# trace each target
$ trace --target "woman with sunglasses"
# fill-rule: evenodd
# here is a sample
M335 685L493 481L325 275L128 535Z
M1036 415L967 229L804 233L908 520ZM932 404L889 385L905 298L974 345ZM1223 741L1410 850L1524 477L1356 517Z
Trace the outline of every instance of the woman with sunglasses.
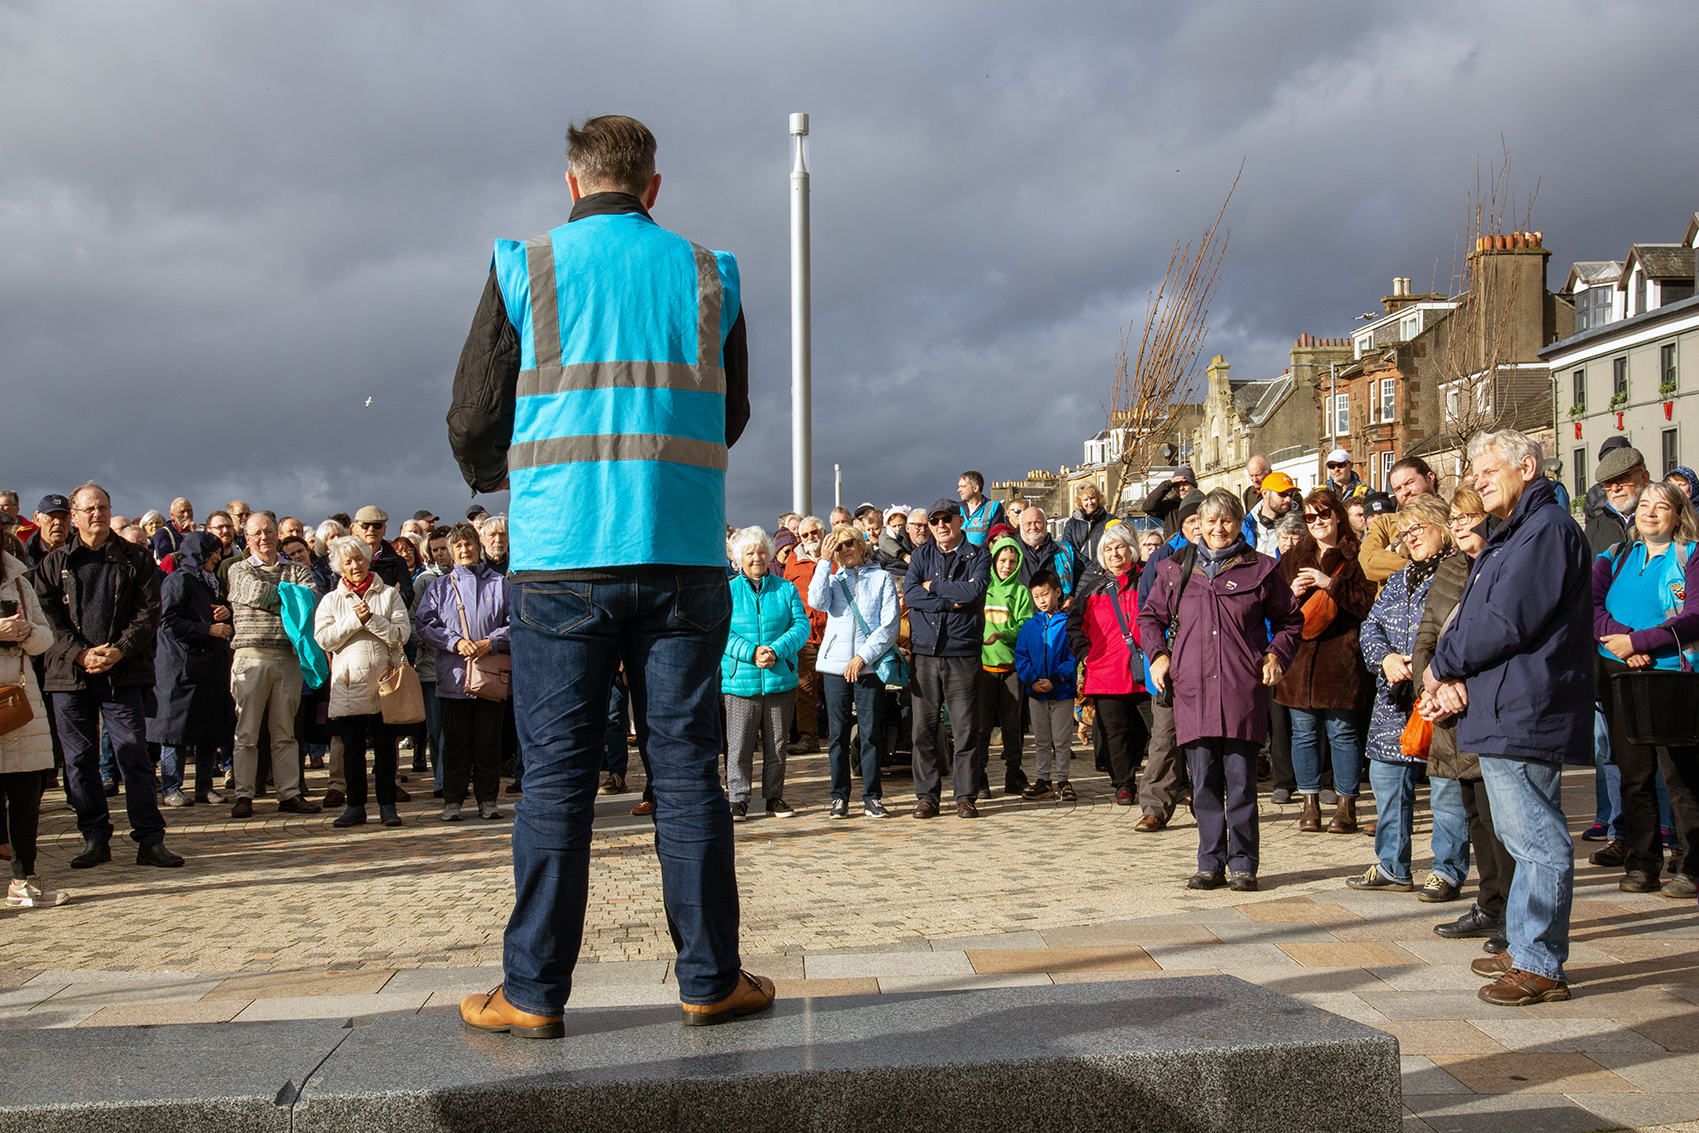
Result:
M1363 659L1376 674L1376 695L1368 728L1368 772L1377 807L1375 838L1376 863L1346 881L1352 889L1408 892L1415 888L1411 871L1413 811L1417 778L1426 763L1425 753L1405 754L1402 738L1414 704L1412 658L1414 641L1436 570L1457 553L1448 525L1449 508L1438 496L1422 495L1408 499L1396 514L1396 537L1410 556L1408 565L1389 577L1359 634ZM1468 869L1467 835L1453 827L1446 845L1441 845L1442 823L1435 813L1434 864L1422 888L1421 900L1445 901L1457 898Z
M1486 937L1485 951L1496 954L1504 949L1505 906L1515 863L1494 830L1490 804L1476 754L1458 751L1456 740L1457 716L1435 723L1429 747L1430 804L1434 817L1434 856L1437 865L1447 845L1454 844L1460 822L1466 829L1479 880L1475 904L1457 920L1436 925L1433 931L1447 939ZM1462 596L1473 562L1484 549L1488 532L1486 505L1473 487L1459 486L1451 497L1448 526L1460 553L1449 557L1436 568L1412 648L1411 668L1415 676L1417 698L1422 694L1421 680L1439 639L1450 626L1452 615ZM1467 856L1460 856L1461 865L1467 866Z
M1320 832L1321 733L1326 732L1338 805L1326 828L1328 833L1349 833L1357 830L1356 803L1361 777L1361 715L1373 690L1359 647L1359 627L1376 599L1376 588L1358 566L1359 541L1352 532L1340 498L1324 487L1311 493L1302 503L1307 532L1280 562L1279 569L1305 613L1302 640L1276 691L1276 700L1290 709L1292 724L1292 759L1303 804L1298 825L1299 832Z

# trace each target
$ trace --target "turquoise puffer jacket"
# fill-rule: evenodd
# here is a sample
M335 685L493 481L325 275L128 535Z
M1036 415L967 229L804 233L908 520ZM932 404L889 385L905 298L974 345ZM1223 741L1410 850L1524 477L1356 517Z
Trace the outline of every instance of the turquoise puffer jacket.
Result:
M797 653L810 637L810 626L802 600L796 586L778 574L764 574L758 589L752 586L748 577L740 573L729 580L732 610L727 641L721 663L721 691L728 695L751 697L791 690L798 686ZM779 656L774 668L767 669L754 665L754 652L759 645L772 648Z

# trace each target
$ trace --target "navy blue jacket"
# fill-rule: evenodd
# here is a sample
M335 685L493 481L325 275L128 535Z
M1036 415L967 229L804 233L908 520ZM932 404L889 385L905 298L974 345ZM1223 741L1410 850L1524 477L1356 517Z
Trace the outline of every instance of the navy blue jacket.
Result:
M1430 667L1437 678L1466 680L1468 705L1457 726L1457 748L1479 754L1587 765L1593 764L1594 658L1591 557L1581 529L1559 505L1550 481L1537 477L1525 490L1509 518L1491 536L1471 575L1450 630L1439 640Z
M973 545L964 538L949 555L940 550L936 541L929 541L913 552L904 585L904 597L910 612L911 649L915 655L941 657L981 657L984 598L988 585L992 559L985 548ZM929 580L933 583L930 592L922 585Z
M161 588L161 611L155 660L156 706L147 723L147 739L168 745L215 744L229 740L235 724L235 711L230 689L232 654L228 639L212 635L213 609L218 602L216 591L201 574L202 563L219 543L217 537L200 531L183 536L177 551L179 569L165 578Z
M1144 564L1138 587L1139 600L1142 607L1157 577L1156 566L1163 561L1180 553L1190 544L1183 534L1177 533L1158 547ZM1246 541L1254 549L1254 541Z

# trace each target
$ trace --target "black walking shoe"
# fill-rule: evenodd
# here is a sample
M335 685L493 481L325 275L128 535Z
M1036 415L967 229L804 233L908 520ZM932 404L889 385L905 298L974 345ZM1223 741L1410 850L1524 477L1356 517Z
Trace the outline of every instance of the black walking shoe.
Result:
M1228 883L1220 872L1198 871L1188 879L1185 886L1187 889L1200 890L1212 890L1221 888Z
M1627 850L1625 842L1619 839L1612 839L1604 847L1590 855L1588 860L1591 864L1608 867L1617 867L1623 865L1627 859Z
M1450 939L1489 937L1501 934L1504 928L1504 918L1494 917L1484 911L1477 904L1471 906L1468 911L1454 921L1435 925L1433 931L1442 937Z
M84 850L72 859L70 864L73 869L87 869L111 861L111 852L108 842L87 841Z
M163 868L176 868L184 865L184 858L167 849L161 842L147 846L139 847L135 864L153 866Z
M1229 880L1228 884L1231 891L1240 892L1255 892L1258 888L1256 873L1229 871Z
M1042 799L1050 796L1052 792L1052 783L1048 780L1043 778L1034 781L1020 793L1022 798L1030 800Z

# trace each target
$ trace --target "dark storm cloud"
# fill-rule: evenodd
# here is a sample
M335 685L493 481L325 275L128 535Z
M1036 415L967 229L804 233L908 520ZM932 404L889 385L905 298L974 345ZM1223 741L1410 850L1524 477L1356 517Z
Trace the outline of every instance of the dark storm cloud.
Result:
M732 456L731 518L768 523L789 498L787 113L813 114L817 511L829 505L831 463L843 464L847 498L923 502L949 489L964 466L1001 478L1080 459L1079 441L1100 427L1120 330L1139 316L1174 241L1198 236L1245 158L1207 353L1225 353L1238 373L1275 374L1295 333L1343 335L1400 274L1448 288L1479 158L1492 166L1507 143L1519 195L1541 182L1534 213L1560 277L1571 259L1620 257L1631 240L1676 240L1693 208L1693 118L1660 77L1683 74L1699 19L1691 8L1656 4L1273 5L1252 1L1196 4L725 6L686 4L126 5L0 4L0 364L6 420L3 482L32 498L97 475L132 513L188 492L203 514L232 495L310 517L376 499L398 516L424 505L449 515L466 500L442 428L449 381L496 235L527 236L565 218L560 145L567 119L616 110L644 118L661 138L661 223L740 256L753 353L755 420Z

